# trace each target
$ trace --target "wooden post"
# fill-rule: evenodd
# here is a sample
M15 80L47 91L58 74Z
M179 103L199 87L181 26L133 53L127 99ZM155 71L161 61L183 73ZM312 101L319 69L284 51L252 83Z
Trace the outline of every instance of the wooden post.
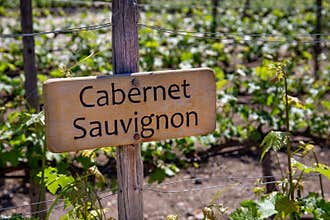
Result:
M39 101L37 85L37 75L35 58L34 39L32 36L23 37L23 48L25 79L25 88L28 107L39 111ZM31 0L20 0L21 21L22 33L33 33L32 5Z
M218 23L217 20L218 11L216 10L218 10L219 0L212 0L212 17L213 21L212 19L211 31L212 33L216 32L217 24Z
M314 65L314 76L316 80L319 79L319 73L318 75L319 69L319 55L322 51L321 46L321 41L320 43L321 38L320 33L321 35L321 29L322 11L322 0L316 0L316 24L314 34L316 34L314 38L314 51L313 55Z
M241 16L246 17L248 16L248 10L250 10L251 4L250 5L250 0L245 0L243 12L243 15Z
M37 113L39 110L39 102L37 82L37 74L35 58L34 40L33 36L27 36L23 38L23 57L24 61L25 83L25 94L27 102L27 107L30 109L34 109ZM20 0L21 24L22 29L22 33L32 33L33 31L32 5L32 0ZM30 177L30 199L31 203L37 203L45 200L45 193L41 192L41 188L39 184L34 181L28 170L28 174ZM31 205L31 213L36 213L33 217L38 217L41 219L45 219L46 215L46 212L37 213L38 211L46 209L46 203Z
M118 74L138 72L138 7L135 0L113 0L112 7L112 62L114 74ZM143 166L141 156L140 146L138 143L133 145L123 146L117 147L117 163L118 193L118 216L120 220L129 220L134 219L139 220L143 220L143 198L142 194L143 186Z
M264 177L262 180L267 183L266 186L266 193L270 193L277 190L276 188L275 177L273 176L272 167L272 161L271 152L267 152L264 157L263 161L262 162L262 174Z

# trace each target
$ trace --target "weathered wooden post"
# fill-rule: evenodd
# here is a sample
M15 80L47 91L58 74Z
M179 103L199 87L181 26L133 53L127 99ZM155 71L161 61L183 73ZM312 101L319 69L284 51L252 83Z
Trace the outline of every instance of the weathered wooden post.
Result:
M24 60L25 82L25 88L28 107L35 109L37 111L39 111L39 99L37 89L37 74L35 58L34 40L34 36L24 36L23 39L23 52ZM20 0L21 21L22 33L33 33L32 4L31 0Z
M133 73L138 71L138 6L135 0L113 0L112 7L112 62L114 74ZM117 176L119 189L118 192L118 216L120 220L143 219L143 198L142 194L143 186L143 165L141 157L141 153L140 144L133 144L126 146L117 147Z
M321 37L321 31L322 13L322 0L316 0L316 24L314 32L315 35L314 40L314 45L313 49L314 53L313 52L314 68L314 76L316 80L319 78L319 55L322 51L321 46L321 41L320 43Z
M245 0L243 12L243 15L241 16L246 17L248 16L248 11L251 7L250 0Z
M24 61L25 83L25 94L27 102L27 107L30 109L34 109L37 113L39 110L39 101L37 83L37 74L35 57L34 40L34 36L23 36L23 57ZM31 0L20 0L21 25L22 29L22 33L33 33L33 25L32 4ZM45 200L45 194L41 191L41 187L31 178L34 178L30 176L30 199L31 203L37 203ZM31 212L36 214L33 216L39 216L40 219L44 219L46 215L46 212L36 213L40 210L46 210L46 204L44 203L39 204L31 205Z
M214 32L212 33L216 32L217 25L218 21L217 23L218 10L219 0L212 0L212 19L211 32Z

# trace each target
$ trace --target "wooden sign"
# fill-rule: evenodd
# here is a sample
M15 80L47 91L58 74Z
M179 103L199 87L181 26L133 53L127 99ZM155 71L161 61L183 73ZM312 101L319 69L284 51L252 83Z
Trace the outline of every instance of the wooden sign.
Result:
M128 75L105 76L99 77L82 77L58 79L49 79L44 84L45 113L46 121L46 140L48 148L54 152L65 152L102 147L123 145L188 136L206 134L215 130L216 116L216 96L214 72L207 68L196 68L198 69L151 72L145 73L135 73Z

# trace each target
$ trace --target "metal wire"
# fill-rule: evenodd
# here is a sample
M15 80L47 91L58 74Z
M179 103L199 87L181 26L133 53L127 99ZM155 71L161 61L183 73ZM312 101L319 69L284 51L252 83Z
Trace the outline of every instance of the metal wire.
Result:
M330 33L318 33L308 34L310 33L303 34L289 35L277 34L257 33L248 34L240 33L234 33L214 32L202 32L194 31L180 30L176 30L170 29L155 25L148 25L140 23L139 24L140 26L149 28L154 29L168 31L179 33L198 34L208 35L220 37L243 37L247 36L252 37L282 37L286 36L297 37L305 37L324 36L329 36L330 38Z
M146 191L151 191L159 193L182 193L198 191L214 189L215 188L219 188L228 186L228 183L227 185L221 184L217 185L202 187L197 187L188 189L176 190L163 190L155 188L149 188L143 189Z
M30 204L14 206L2 208L0 208L0 212L7 211L7 210L23 208L35 205L37 205L41 204L54 202L57 199L50 199L52 200L47 200L38 202L30 203ZM111 194L104 196L100 197L100 200L116 195L116 193L111 193ZM58 199L59 202L66 200L64 199ZM108 192L104 192L106 193L101 193L104 194L108 194ZM34 214L38 214L36 213L31 213ZM45 210L40 211L42 212ZM48 210L47 208L46 212Z
M46 209L44 209L39 211L24 213L26 215L31 215L29 216L41 213L46 212L50 209L48 208ZM101 197L98 199L102 200L106 198L111 197L117 194L115 193L111 193L111 194ZM54 209L63 208L66 206L64 205L58 205L54 207ZM65 199L61 199L62 202ZM52 200L52 201L56 201L54 200L56 199Z
M177 30L165 28L160 26L143 24L142 23L137 24L142 27L162 32L184 36L188 36L196 38L205 39L235 40L234 37L252 37L249 39L239 39L242 41L259 41L263 42L274 43L293 42L297 41L301 43L309 43L326 42L330 42L330 39L323 39L317 40L313 39L315 36L330 37L330 33L319 34L321 33L311 34L299 34L289 37L308 37L313 38L306 41L298 39L274 40L265 39L259 38L255 39L255 37L287 37L290 35L276 34L268 34L260 33L248 34L212 32L202 32L181 30ZM96 30L111 27L111 23L100 24L87 26L85 26L65 29L48 31L30 33L12 34L6 34L0 35L0 38L8 38L27 37L44 35L51 34L66 34L74 32Z
M141 8L146 7L156 7L167 8L171 8L175 9L184 7L195 8L203 8L212 7L213 5L206 2L201 2L197 3L194 1L188 1L189 4L186 2L183 3L175 1L158 1L157 3L153 2L145 3L140 3L136 4ZM246 5L234 5L230 3L228 5L227 1L226 3L220 5L216 8L223 8L244 9L258 9L256 10L263 9L284 9L291 10L296 9L292 6L293 7L287 6L274 6L252 5L254 4ZM68 0L51 0L51 2L65 3L67 4L76 5L97 6L111 6L112 2L106 1L86 1L76 0L72 1ZM316 8L315 4L308 6L303 8Z
M180 180L158 184L158 186L163 186L176 184L185 182L189 182L201 180L221 180L225 179L230 180L254 180L272 178L279 179L282 177L273 175L271 176L263 176L247 177L229 176L221 177L223 176L207 177L188 178L185 178ZM311 177L318 176L318 174L305 174L304 177L306 178ZM145 187L149 187L153 184L146 184Z
M240 183L244 180L253 180L271 178L276 178L276 176L265 176L247 177L229 176L225 177L221 177L216 177L194 178L188 178L170 182L159 184L155 187L151 187L151 184L144 185L143 191L150 191L160 193L170 194L177 193L183 193L199 191L208 190L216 188L227 187L229 184L220 184L208 186L188 188L183 189L179 190L167 190L159 189L159 187L169 185L176 184L188 181L205 180L227 179L232 180L242 180L236 182ZM54 199L48 200L29 204L2 208L0 208L0 212L27 207L32 205L36 205L46 203L54 202L56 200ZM115 196L118 193L110 193L106 192L100 194L104 195L104 196L100 196L100 200L106 199L106 198ZM274 183L280 183L280 180L276 181L257 182L256 185L264 185ZM32 215L48 211L48 209L43 210L29 213L25 213L28 215ZM320 174L307 174L303 177L305 178L317 176ZM63 208L65 205L59 205L54 208ZM59 199L59 201L64 201L64 199ZM242 186L241 184L238 186ZM105 195L104 194L109 194Z
M164 190L156 188L155 188L150 187L143 190L147 191L151 191L159 193L183 193L190 192L201 191L208 190L216 188L228 187L228 184L218 184L220 185L216 185L201 187L196 187L188 189L176 190ZM279 183L282 181L278 180L280 181L269 181L265 182L257 183L257 185L265 185L273 183ZM241 187L243 186L241 185L240 185Z
M31 206L36 205L48 203L50 203L56 200L54 199L50 199L52 200L48 200L37 202L32 203L24 205L13 206L2 208L0 208L0 212L1 212L13 209L17 209ZM60 199L63 200L65 199Z
M210 32L200 32L186 31L169 29L158 26L142 24L138 24L142 27L154 30L165 33L174 34L183 36L187 36L202 39L207 39L228 40L236 40L232 38L235 37L246 37L265 36L264 34L227 34L227 35L222 33L222 36L203 36L201 35L206 35ZM326 42L330 42L330 40L326 39L316 40L312 39L307 41L296 39L288 40L290 39L282 40L270 40L264 39L258 38L260 39L256 39L250 38L252 39L239 39L242 41L255 41L271 43L279 43L290 42L309 43ZM270 34L266 36L268 37L285 37L285 35L272 35ZM321 35L324 36L330 36L327 34ZM230 37L231 35L231 38L223 38L226 37ZM306 35L300 35L301 36L308 36ZM310 36L315 36L313 35L308 35ZM218 33L214 33L212 34L216 34ZM316 35L320 35L322 34L318 34ZM296 36L300 36L298 35L294 35ZM289 37L295 37L291 36ZM195 35L198 34L200 35Z
M72 6L72 4L81 5L85 5L90 6L88 5L96 6L100 6L104 5L107 6L111 6L112 2L102 1L84 1L76 0L72 1L66 0L51 0L51 2L55 2L71 4Z
M13 34L4 34L0 35L0 38L8 38L27 37L38 36L42 35L55 34L65 34L82 31L98 30L99 29L107 28L111 27L112 24L110 23L103 23L105 24L100 24L94 25L84 26L72 28L63 29L59 30L46 31L40 32L27 33Z

